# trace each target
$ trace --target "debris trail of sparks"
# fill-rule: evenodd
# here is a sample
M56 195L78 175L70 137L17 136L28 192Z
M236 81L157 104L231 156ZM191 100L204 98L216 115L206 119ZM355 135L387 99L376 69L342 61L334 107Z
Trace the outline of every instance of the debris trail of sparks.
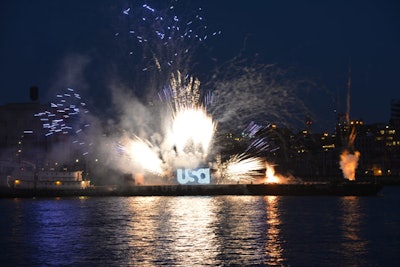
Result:
M44 136L50 136L58 134L69 135L73 137L72 144L78 144L81 148L83 150L82 155L87 155L88 153L87 148L83 149L86 142L80 139L78 140L79 135L83 133L90 125L87 116L89 112L84 101L82 99L81 95L72 88L67 88L67 89L58 93L55 100L50 103L50 108L44 111L34 114L35 117L39 117L44 129L48 131ZM90 147L93 144L89 143Z
M185 13L185 16L178 16L176 13L177 8L173 4L165 8L158 9L146 4L142 4L144 5L133 8L128 7L122 11L126 20L130 23L130 28L127 35L136 41L136 45L133 46L129 52L131 56L137 53L144 54L144 58L150 59L142 69L142 71L155 70L162 71L172 69L183 68L182 64L187 64L186 60L190 58L192 50L199 44L203 42L210 37L220 35L221 31L210 32L203 15L203 10L199 8L191 10ZM174 4L179 5L178 0ZM121 35L116 32L115 36Z
M252 182L262 175L263 170L265 169L264 160L258 157L252 157L248 158L244 153L239 155L233 155L230 159L223 163L221 177L222 175L222 182L236 181L239 182L239 181Z
M82 129L81 125L72 125L71 122L76 121L79 115L83 113L88 113L85 102L81 101L81 96L77 93L72 88L68 88L64 93L60 93L56 95L58 101L51 102L51 108L43 112L37 113L33 116L39 117L43 124L43 128L48 130L47 136L57 133L67 134L73 132L77 133L83 130ZM85 124L83 127L88 127L89 125Z

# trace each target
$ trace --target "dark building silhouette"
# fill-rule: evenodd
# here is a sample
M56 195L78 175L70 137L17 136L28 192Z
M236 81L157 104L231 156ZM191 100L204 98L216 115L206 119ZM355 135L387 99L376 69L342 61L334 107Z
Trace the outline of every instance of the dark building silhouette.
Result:
M390 123L391 125L400 126L400 100L392 99L391 103L390 104Z
M39 90L37 86L31 86L30 89L30 99L33 101L38 101L39 99Z

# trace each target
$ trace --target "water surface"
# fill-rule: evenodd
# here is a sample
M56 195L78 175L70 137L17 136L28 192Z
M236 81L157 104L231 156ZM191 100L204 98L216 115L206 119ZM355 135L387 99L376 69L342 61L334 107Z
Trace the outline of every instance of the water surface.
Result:
M379 196L366 197L304 196L226 196L138 197L84 197L62 198L0 199L1 216L0 227L1 266L154 266L163 265L186 266L260 265L283 266L396 266L400 260L400 187L385 187Z

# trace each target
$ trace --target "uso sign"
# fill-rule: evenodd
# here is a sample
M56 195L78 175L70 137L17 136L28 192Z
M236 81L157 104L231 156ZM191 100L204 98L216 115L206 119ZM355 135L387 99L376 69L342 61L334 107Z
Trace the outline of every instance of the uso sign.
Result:
M210 169L208 168L198 168L196 169L177 169L177 182L180 184L210 184L211 180L210 175Z

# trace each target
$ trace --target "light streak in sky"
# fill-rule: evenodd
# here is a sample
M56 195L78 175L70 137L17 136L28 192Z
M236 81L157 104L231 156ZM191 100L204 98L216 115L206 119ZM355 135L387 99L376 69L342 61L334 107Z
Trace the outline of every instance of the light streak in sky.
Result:
M127 7L122 12L130 26L129 30L126 32L129 39L134 39L137 43L131 45L130 55L139 54L145 59L144 65L141 71L155 70L164 71L182 69L190 62L191 53L195 48L209 36L216 36L221 34L221 31L209 32L209 28L205 23L204 17L201 13L203 12L201 8L189 10L182 16L178 15L176 6L180 3L175 0L173 4L165 8L158 9L148 4L144 4L136 7ZM120 37L120 32L115 35Z
M59 133L68 134L73 132L78 133L84 128L89 126L88 122L83 124L84 125L75 124L75 122L79 121L79 116L88 113L88 111L86 108L86 103L81 100L81 96L77 93L71 88L67 88L67 92L57 94L57 101L50 103L51 109L41 112L34 114L34 116L39 117L42 122L43 120L43 128L48 130L48 133L45 135L51 135L55 133Z
M73 143L83 147L86 143L83 141L78 141L81 133L91 125L86 117L89 112L84 101L82 100L81 95L72 88L67 88L67 89L57 94L55 101L50 102L50 109L34 114L35 117L39 117L44 129L47 130L45 136L50 136L58 134L69 135L72 137ZM87 155L88 151L84 151L82 155Z
M247 127L244 130L242 134L248 138L250 143L247 147L244 152L250 155L257 155L266 151L271 150L278 149L276 148L271 148L271 143L269 139L270 138L269 134L271 126L271 124L264 125L258 124L253 121L251 121Z

